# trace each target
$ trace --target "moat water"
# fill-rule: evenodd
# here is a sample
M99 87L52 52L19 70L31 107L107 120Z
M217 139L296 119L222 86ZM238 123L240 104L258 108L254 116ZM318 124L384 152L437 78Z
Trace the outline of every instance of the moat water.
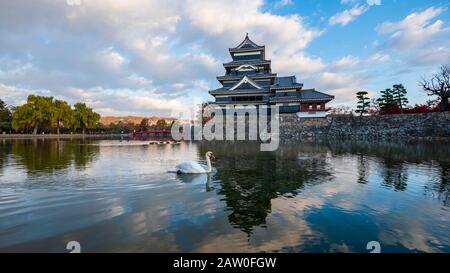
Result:
M0 252L70 252L66 248L68 241L80 242L82 252L370 252L366 248L368 241L380 242L382 252L450 252L450 143L400 143L336 142L284 144L276 152L260 152L258 143L241 142L195 143L183 143L179 145L146 145L149 141L85 140L0 140ZM216 171L209 175L179 175L167 172L178 163L189 159L205 163L204 154L213 150L217 159L212 163Z

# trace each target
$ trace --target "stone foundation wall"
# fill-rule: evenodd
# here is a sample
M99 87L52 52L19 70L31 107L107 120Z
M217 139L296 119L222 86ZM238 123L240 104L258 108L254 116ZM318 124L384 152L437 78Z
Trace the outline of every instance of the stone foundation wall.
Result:
M302 140L320 138L324 138L327 136L330 129L331 122L330 119L324 118L299 118L294 114L280 114L280 129L279 131L281 140Z
M281 140L305 140L329 138L374 139L441 139L450 140L450 111L443 113L409 114L400 115L378 116L350 117L317 118L305 119L299 119L296 115L284 114L280 114L280 134Z

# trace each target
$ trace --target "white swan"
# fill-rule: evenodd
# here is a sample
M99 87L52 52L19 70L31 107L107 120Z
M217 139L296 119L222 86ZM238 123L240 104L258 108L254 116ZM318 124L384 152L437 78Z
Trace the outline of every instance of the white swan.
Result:
M215 159L215 158L212 152L208 151L205 155L206 160L207 164L207 170L198 163L194 161L189 161L183 162L177 165L176 168L176 173L179 174L194 174L207 173L211 173L212 169L211 162L211 158Z

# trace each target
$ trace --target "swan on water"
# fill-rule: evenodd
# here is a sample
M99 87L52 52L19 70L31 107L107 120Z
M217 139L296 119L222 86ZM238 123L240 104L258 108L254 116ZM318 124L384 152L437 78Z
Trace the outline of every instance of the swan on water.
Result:
M207 169L206 169L201 165L198 163L194 161L186 161L181 163L176 166L176 173L179 174L195 174L206 173L210 173L212 172L211 159L216 159L211 151L209 151L205 154L205 158L207 163Z

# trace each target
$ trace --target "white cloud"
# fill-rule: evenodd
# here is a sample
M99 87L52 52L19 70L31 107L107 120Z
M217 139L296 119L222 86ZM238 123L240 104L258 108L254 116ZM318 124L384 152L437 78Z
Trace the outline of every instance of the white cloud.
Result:
M380 33L390 35L388 42L385 45L386 48L402 51L417 47L428 42L434 37L448 30L443 28L443 21L435 18L444 12L444 8L438 8L432 7L420 12L415 12L409 15L401 21L397 22L386 22L378 26L377 29Z
M274 59L289 60L288 64L278 61L276 66L283 72L311 72L319 70L324 66L321 59L309 56L303 51L315 38L321 35L321 31L307 26L299 15L280 16L263 10L264 0L249 1L243 0L232 1L165 1L141 0L129 1L107 0L100 1L84 0L78 5L68 5L63 1L44 0L34 1L17 0L4 2L0 11L0 82L9 89L23 87L31 93L37 90L48 90L49 94L66 98L71 101L78 99L97 103L93 98L101 100L100 110L113 109L114 101L111 97L122 97L125 93L132 106L137 101L145 101L147 107L135 108L144 111L164 112L157 105L172 105L163 101L174 99L183 100L186 96L201 95L206 99L211 99L206 91L219 85L214 78L223 72L222 61L228 61L227 49L239 43L247 31L255 41L267 44L267 55ZM8 103L16 103L25 97L25 92L16 92L16 96L8 96ZM145 91L149 97L154 96L161 100L154 104L142 96ZM283 1L279 3L287 5L292 1ZM237 16L244 10L247 16ZM97 93L104 95L109 98L100 98ZM117 105L119 111L125 104Z
M294 74L299 75L315 73L324 69L327 65L319 58L311 57L302 52L291 54L284 54L282 53L276 56L272 60L272 69L281 75Z
M381 5L382 1L380 0L341 0L341 4L352 4L360 2L365 2L370 6L377 6Z
M367 80L367 76L360 74L352 73L332 72L327 71L320 73L310 81L317 90L322 91L326 90L326 92L335 96L335 100L333 102L334 105L341 104L354 104L354 99L355 93L359 90L361 90Z
M333 66L334 67L338 69L350 69L355 67L356 66L361 63L361 60L355 56L349 55L338 60L332 64Z
M140 76L137 75L137 74L133 74L128 77L128 80L133 83L140 87L149 87L152 83L152 81L147 79L147 78Z
M331 62L306 52L312 42L325 32L321 29L311 27L300 14L278 15L267 9L263 0L209 1L204 0L168 1L144 0L125 1L113 0L83 0L79 6L68 5L63 1L44 0L36 1L17 0L4 2L0 11L0 79L2 96L9 104L16 104L24 100L29 93L47 94L66 99L71 103L80 100L93 104L102 114L125 114L168 114L171 107L185 107L189 97L200 96L205 100L212 100L206 90L220 86L214 77L224 73L222 63L230 60L227 49L240 43L247 32L254 41L266 46L268 59L272 60L273 71L281 75L296 75L298 80L305 83L306 88L316 87L320 90L337 95L336 102L353 100L353 91L361 88L369 78L366 70L375 65L390 62L392 54L385 50L379 50L365 58L348 54ZM370 8L361 0L343 0L350 8L334 16L330 24L347 25ZM443 10L435 8L424 15L415 12L414 20L419 27L428 33L433 30L444 31L442 23L433 18ZM378 29L389 36L389 40L403 39L414 28L406 27L414 22L386 23ZM447 56L448 46L444 44L436 44L435 51L422 49L420 53L424 62L429 63L438 60L440 56ZM288 5L292 2L284 0L276 3ZM237 16L244 11L246 16Z
M111 47L108 48L103 50L98 54L103 65L108 68L115 69L119 69L125 64L128 62L120 53L116 51Z
M377 53L372 54L368 59L369 62L373 64L381 64L386 63L390 60L390 56L389 54L385 54L380 52L375 52Z
M183 103L175 99L166 99L154 94L150 93L146 95L132 95L130 96L118 90L113 90L113 96L107 99L102 99L102 97L111 90L104 90L100 89L95 91L99 92L95 96L90 98L93 102L91 105L100 112L105 115L111 115L119 113L121 115L138 115L142 114L149 116L154 114L164 116L170 116L172 109L186 110L190 107L188 103Z
M338 13L330 18L329 20L329 24L333 26L339 24L342 26L346 26L347 25L363 14L368 11L369 7L365 5L357 5L349 9L345 10L342 12Z
M447 46L440 45L442 46L431 47L427 48L423 48L408 57L409 64L410 63L417 66L423 66L432 65L436 66L442 64L450 64L450 48Z
M0 84L0 95L15 105L24 103L26 100L26 96L32 93L47 96L53 96L56 98L66 100L72 104L78 101L84 102L103 115L144 115L148 116L152 115L169 116L173 109L186 110L193 107L189 101L182 102L178 99L159 95L150 90L142 89L137 90L119 89L105 89L101 87L94 87L90 89L83 89L70 87L57 92L48 90L40 91L26 89Z
M312 40L321 35L321 31L306 26L303 22L303 18L297 15L280 16L267 12L262 12L261 10L264 3L262 0L248 1L243 0L231 1L221 1L189 0L186 6L186 15L191 24L196 28L211 37L208 41L212 47L220 48L222 50L237 45L243 38L244 34L248 32L251 37L254 41L264 41L271 52L285 51L292 53L306 48ZM236 16L244 11L246 16Z
M7 103L15 105L19 103L23 103L25 102L24 98L29 94L30 90L19 88L15 86L11 86L3 84L0 83L0 94L3 101L4 99Z

